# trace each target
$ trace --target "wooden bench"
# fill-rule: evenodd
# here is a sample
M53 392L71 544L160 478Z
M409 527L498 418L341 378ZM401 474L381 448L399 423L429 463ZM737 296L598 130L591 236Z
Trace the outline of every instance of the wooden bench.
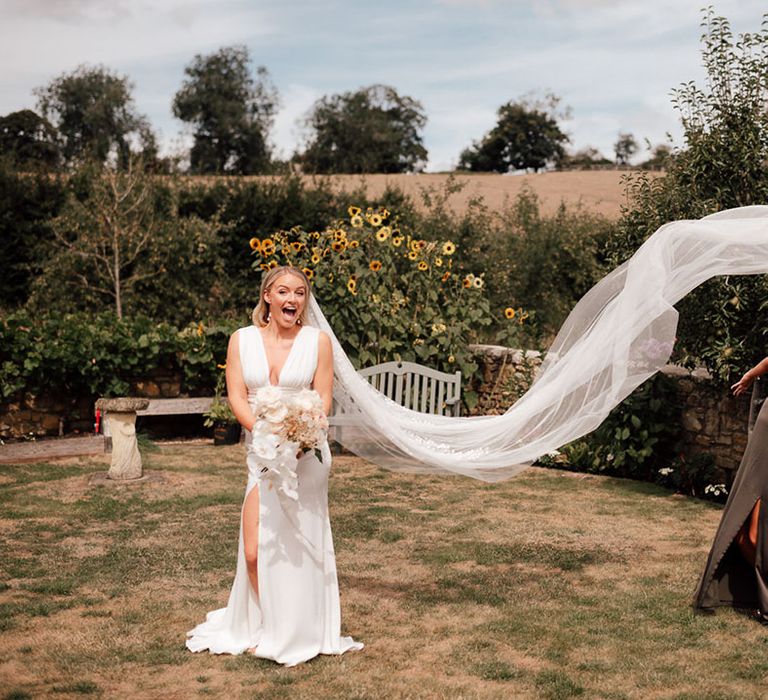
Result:
M461 372L446 373L411 362L388 362L361 369L359 372L373 387L403 407L427 414L456 416L460 416L461 380ZM329 421L331 438L341 442L343 426L353 424L354 416L346 414L343 408L335 402Z
M461 380L461 372L446 373L411 362L387 362L358 370L360 375L368 380L372 386L386 396L400 405L419 412L437 415L460 416ZM149 407L136 412L138 416L184 415L202 414L209 410L214 397L150 399ZM348 421L336 403L329 419L330 426L340 426ZM109 437L109 423L103 415L101 423L104 436Z
M149 406L145 409L136 412L137 416L189 415L201 415L209 410L215 397L193 397L191 398L180 398L150 399ZM101 421L101 425L103 433L106 437L110 437L109 427L109 423L106 419L106 415L102 415Z

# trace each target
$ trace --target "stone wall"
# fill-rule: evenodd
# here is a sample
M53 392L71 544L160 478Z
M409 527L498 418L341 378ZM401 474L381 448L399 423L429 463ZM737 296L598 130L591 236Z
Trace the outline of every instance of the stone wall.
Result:
M718 467L731 470L737 467L746 444L749 402L745 397L735 398L714 387L710 376L703 369L692 372L669 365L662 371L677 381L684 448L687 454L706 452L712 454ZM92 399L57 396L29 396L13 402L0 403L0 439L14 439L89 432L93 430L94 415ZM502 413L529 387L542 361L541 353L488 345L473 345L472 349L481 367L481 380L464 389L477 391L478 400L470 415L494 415ZM150 398L174 398L180 395L181 377L173 373L156 372L133 381L129 395Z
M41 437L93 432L94 427L94 404L97 397L89 398L74 398L62 395L44 395L36 396L26 395L4 403L0 401L0 439L15 439ZM129 396L153 398L174 398L180 396L181 382L181 375L163 370L151 373L146 377L138 378L131 382Z
M750 404L748 396L735 397L720 388L716 388L709 374L701 369L691 371L669 364L661 371L677 381L684 449L688 454L707 453L712 455L717 467L728 470L734 470L738 467L747 442Z
M661 371L676 380L682 432L683 448L687 455L706 452L713 456L717 467L729 470L737 469L746 444L749 415L749 399L743 396L738 398L723 393L722 387L717 388L706 370L689 371L673 365L669 365ZM471 411L472 415L493 415L503 413L530 385L542 361L541 354L533 351L525 352L500 346L474 345L472 349L481 365L482 379L479 384L469 387L478 392L478 405Z

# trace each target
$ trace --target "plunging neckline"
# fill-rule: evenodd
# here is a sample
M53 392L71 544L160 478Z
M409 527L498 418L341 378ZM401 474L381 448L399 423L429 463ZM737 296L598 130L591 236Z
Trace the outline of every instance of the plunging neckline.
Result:
M256 328L260 341L263 357L267 372L267 385L274 387L280 387L283 372L292 358L298 340L305 326L302 325L293 340L293 342L286 358L277 375L277 383L273 384L271 381L271 368L265 342L260 327Z

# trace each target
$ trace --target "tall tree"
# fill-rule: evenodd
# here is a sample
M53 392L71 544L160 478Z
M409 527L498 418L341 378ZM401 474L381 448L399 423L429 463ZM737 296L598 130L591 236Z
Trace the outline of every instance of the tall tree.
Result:
M423 170L428 154L423 144L421 132L427 121L422 104L410 97L399 95L394 88L383 85L374 85L355 91L323 97L314 104L304 122L309 134L304 152L296 158L307 173L397 173Z
M616 143L614 145L614 149L617 165L627 165L632 157L638 152L639 146L634 136L630 133L621 132L618 136Z
M38 107L43 116L55 126L61 137L63 156L68 163L92 159L104 164L113 155L122 168L128 163L133 145L142 149L154 146L154 138L147 119L136 111L132 95L133 85L126 76L119 76L103 66L90 67L82 65L70 73L64 73L45 86L34 91L38 98Z
M57 132L49 122L31 110L28 109L14 112L0 118L0 156L8 158L13 165L20 168L38 167L53 168L58 166L61 155L57 140Z
M728 208L764 204L768 199L768 33L768 13L764 13L760 29L734 37L728 19L716 15L711 7L703 11L702 62L706 72L705 83L686 82L673 92L673 104L680 114L684 141L664 163L665 174L656 178L640 172L627 182L628 203L608 245L610 262L622 263L659 227L669 221L698 218ZM768 334L765 302L768 297L768 275L718 277L700 286L679 303L678 343L679 359L692 365L702 363L720 380L732 380L765 355L765 339Z
M570 139L560 128L557 121L560 116L567 117L568 109L562 115L558 112L559 98L549 94L544 100L533 100L526 98L504 104L497 111L498 118L496 126L480 140L461 153L458 168L463 170L507 173L516 170L532 170L536 172L547 167L558 164L565 157L565 145Z
M246 46L222 47L217 53L205 56L198 54L185 69L187 79L174 97L173 112L177 118L194 126L194 143L190 154L192 171L196 173L224 173L247 174L266 171L270 162L270 151L267 139L278 104L278 94L271 82L266 67L257 67L255 79L251 73L249 52Z

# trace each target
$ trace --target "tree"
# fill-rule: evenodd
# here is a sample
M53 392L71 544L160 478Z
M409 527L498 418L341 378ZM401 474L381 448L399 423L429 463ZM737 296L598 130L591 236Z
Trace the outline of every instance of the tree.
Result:
M704 89L689 81L673 92L673 104L681 116L685 142L666 163L665 176L652 178L642 172L629 180L627 192L630 203L623 213L609 246L610 257L616 265L627 259L655 230L668 221L699 218L714 212L730 208L765 203L768 199L768 76L768 32L744 33L734 41L727 18L717 17L710 7L703 16L702 57L707 74ZM716 377L728 381L765 355L765 337L768 333L765 300L768 296L768 276L716 278L704 284L681 301L678 334L678 360L690 365L703 362ZM767 12L762 25L768 25Z
M15 167L23 168L34 167L55 168L59 165L61 155L57 141L57 132L49 122L32 111L27 109L11 113L0 118L0 156L7 157Z
M147 173L139 159L131 158L124 170L87 164L73 174L66 200L59 214L50 221L49 255L33 287L31 307L73 311L113 307L118 318L124 318L127 309L153 313L162 318L179 317L195 309L197 298L215 293L215 280L222 272L215 260L219 223L216 215L206 222L195 216L179 217L175 190ZM157 309L158 296L160 304L174 309Z
M154 137L147 120L136 111L132 95L133 85L126 76L118 76L103 66L91 67L82 65L71 73L64 73L46 86L34 91L38 98L38 106L43 116L55 126L61 137L63 156L67 163L92 159L104 164L110 157L115 157L120 167L125 167L130 157L132 144L141 148L154 146Z
M496 126L478 142L463 151L460 156L458 169L463 170L506 173L517 170L531 170L535 172L559 163L565 156L565 144L570 140L557 124L559 98L549 94L544 100L533 101L524 97L517 101L504 104L497 111L498 118ZM562 116L567 117L568 109Z
M571 169L588 170L602 166L611 166L613 162L608 159L597 149L591 146L587 146L572 154L568 154L561 160L560 167Z
M374 85L355 91L323 97L314 104L304 122L309 133L304 152L296 157L304 171L314 173L396 173L422 171L428 155L421 134L427 120L422 104L409 96L402 96L392 87L384 85Z
M266 67L258 67L255 80L251 74L249 52L245 46L222 47L218 52L207 56L197 55L184 71L188 78L174 97L173 112L176 117L194 126L194 143L190 155L192 171L196 173L227 173L246 174L264 172L270 164L270 151L267 138L278 103L277 90L272 86Z
M673 156L672 147L668 144L662 143L652 147L648 141L646 141L648 149L651 153L651 157L640 164L640 167L647 170L662 170L666 168L670 162Z
M616 158L616 165L627 165L632 157L637 153L639 146L634 136L630 133L620 133L614 146L614 150Z

